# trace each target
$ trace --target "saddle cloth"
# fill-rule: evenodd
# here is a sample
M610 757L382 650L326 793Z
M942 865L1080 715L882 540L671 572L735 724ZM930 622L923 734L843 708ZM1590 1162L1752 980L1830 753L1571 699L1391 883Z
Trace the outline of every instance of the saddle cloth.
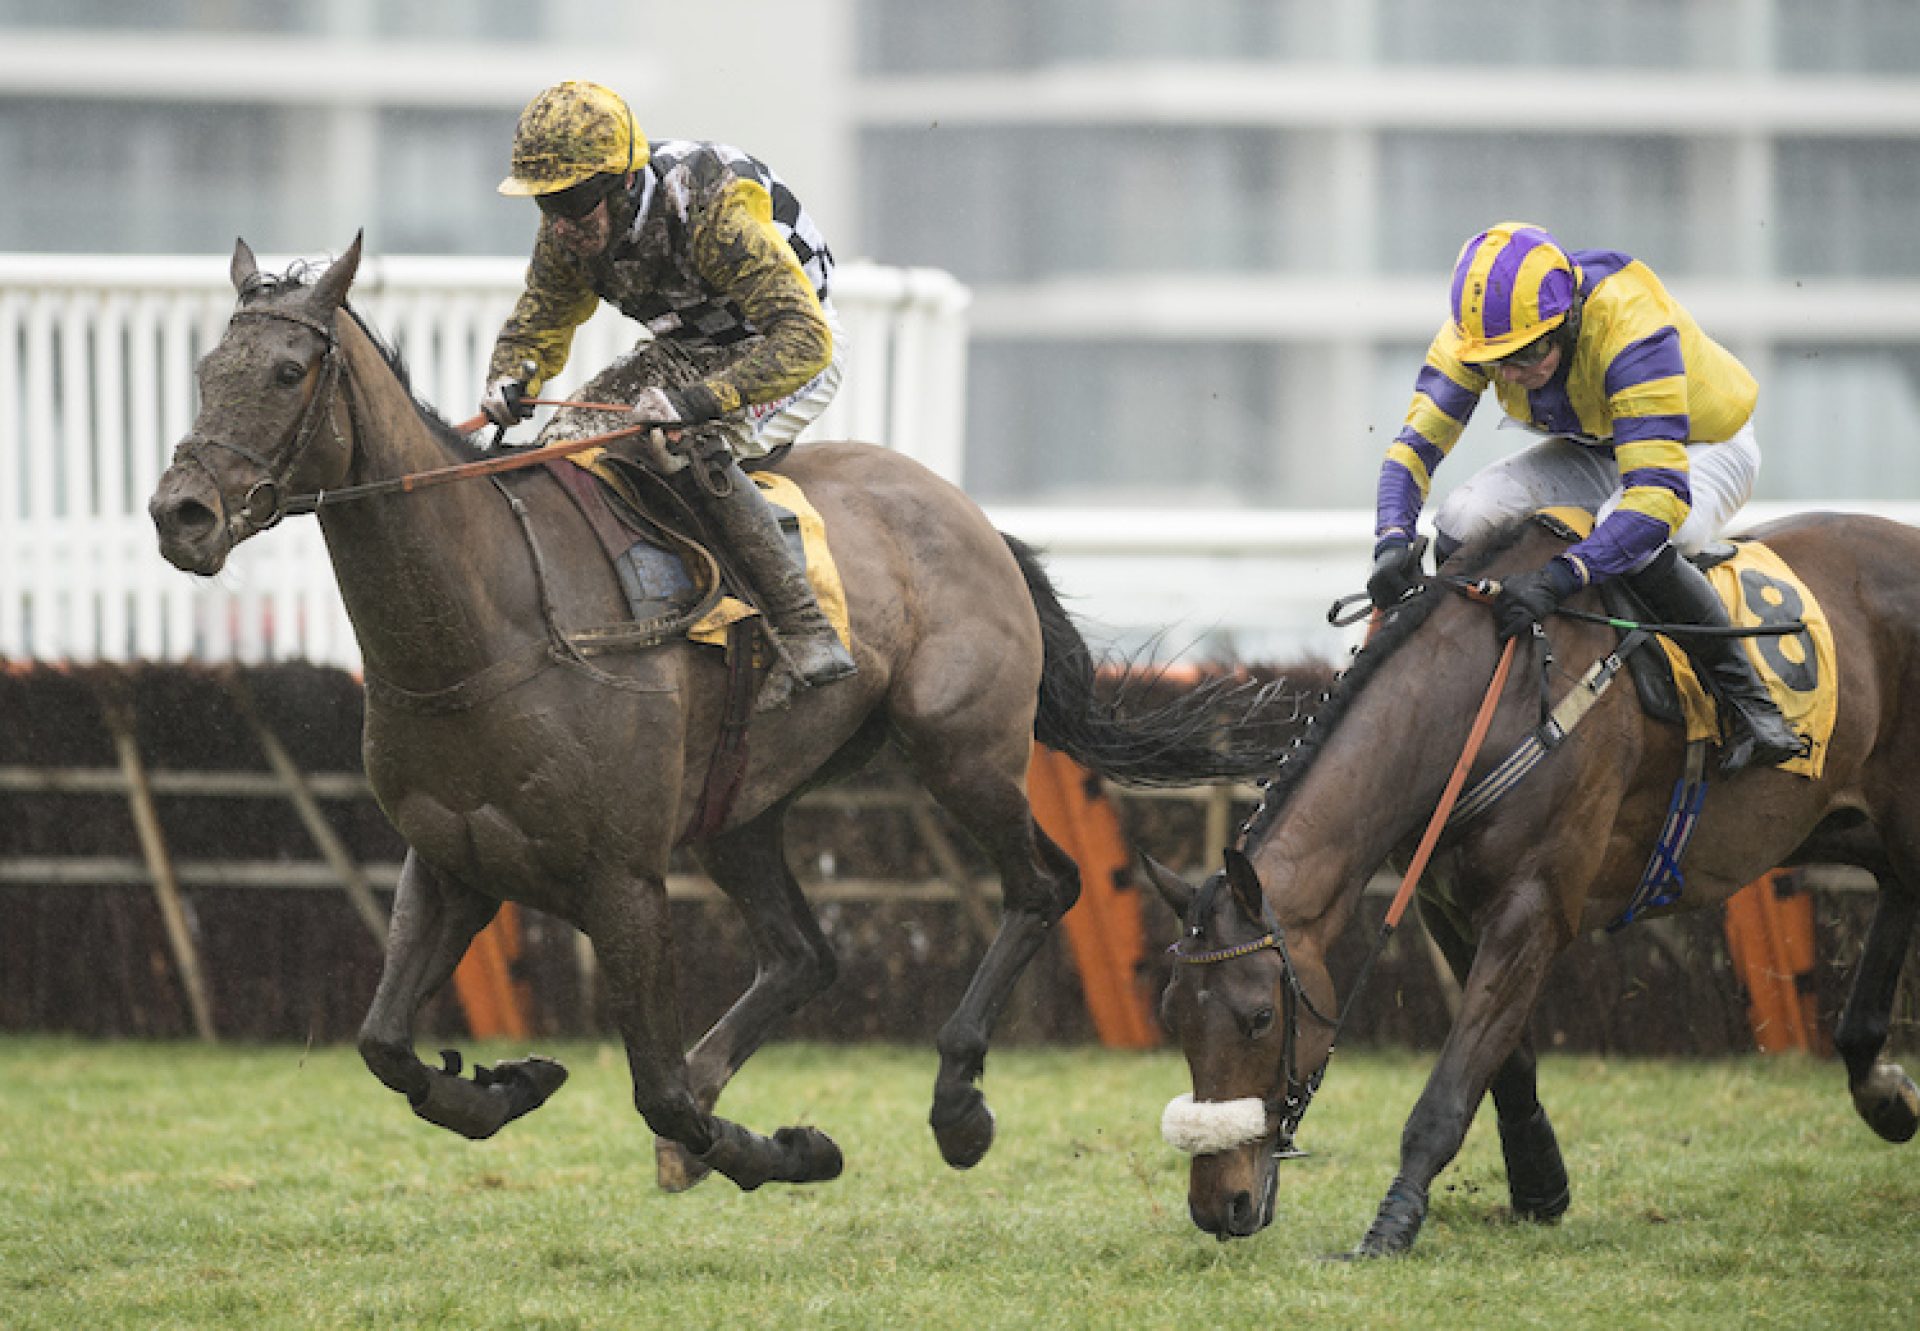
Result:
M1761 541L1743 538L1732 542L1731 554L1703 568L1735 626L1757 627L1801 620L1806 629L1791 635L1745 638L1740 642L1790 727L1810 741L1806 754L1781 764L1780 770L1816 779L1821 776L1837 711L1838 674L1832 628L1810 586L1772 549ZM1682 647L1664 636L1658 638L1689 742L1720 740L1718 711ZM1555 507L1547 516L1576 533L1591 529L1592 517L1582 511ZM1639 652L1635 661L1659 661Z
M803 564L819 605L845 646L852 647L845 589L826 538L824 521L795 481L776 473L760 470L747 473L778 513L783 533L796 559ZM689 605L698 593L694 577L683 556L621 522L632 543L614 559L635 620L646 620L665 608ZM573 466L592 476L638 513L648 513L648 505L603 449L590 449L561 460L556 466ZM727 594L686 630L686 638L699 643L725 647L730 625L760 613L739 596ZM575 499L585 502L576 488Z

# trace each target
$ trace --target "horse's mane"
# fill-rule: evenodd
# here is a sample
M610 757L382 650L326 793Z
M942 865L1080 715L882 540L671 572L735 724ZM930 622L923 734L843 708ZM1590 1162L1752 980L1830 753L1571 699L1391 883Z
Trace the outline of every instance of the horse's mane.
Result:
M466 461L482 457L483 452L450 424L438 410L418 396L412 388L409 368L393 342L376 330L349 300L342 307L376 349L413 404L417 413L438 439ZM281 274L256 272L244 282L239 293L239 302L243 307L254 301L292 295L310 287L324 269L311 261L299 260Z
M1268 833L1286 803L1362 690L1403 645L1412 639L1450 594L1443 584L1430 578L1418 594L1389 613L1368 641L1306 717L1300 734L1279 758L1279 767L1266 782L1261 803L1242 827L1240 846L1248 854ZM1524 517L1501 527L1459 552L1451 562L1451 575L1473 577L1515 544L1534 524Z

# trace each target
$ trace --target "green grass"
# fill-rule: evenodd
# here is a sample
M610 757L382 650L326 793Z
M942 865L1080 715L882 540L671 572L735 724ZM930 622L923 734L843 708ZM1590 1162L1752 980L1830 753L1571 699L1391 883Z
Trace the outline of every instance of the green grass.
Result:
M1222 1246L1193 1228L1185 1213L1185 1162L1157 1140L1159 1109L1187 1084L1178 1057L1070 1050L996 1052L985 1082L1001 1128L996 1149L969 1174L946 1170L924 1125L935 1056L929 1050L780 1046L762 1053L726 1096L726 1111L760 1130L807 1121L833 1133L847 1154L847 1173L831 1184L741 1193L720 1179L674 1197L653 1188L651 1141L631 1107L623 1057L611 1046L572 1043L555 1050L575 1075L547 1107L486 1143L472 1144L419 1122L344 1049L105 1044L33 1037L0 1039L0 1327L882 1327L886 1328L1111 1327L1913 1327L1920 1324L1920 1147L1888 1147L1854 1118L1838 1064L1763 1057L1689 1064L1548 1057L1541 1080L1573 1174L1574 1210L1555 1228L1508 1224L1497 1139L1484 1121L1434 1189L1432 1215L1411 1258L1363 1265L1318 1260L1357 1241L1393 1171L1399 1131L1429 1065L1420 1055L1341 1053L1301 1136L1313 1158L1283 1167L1277 1225L1255 1239Z

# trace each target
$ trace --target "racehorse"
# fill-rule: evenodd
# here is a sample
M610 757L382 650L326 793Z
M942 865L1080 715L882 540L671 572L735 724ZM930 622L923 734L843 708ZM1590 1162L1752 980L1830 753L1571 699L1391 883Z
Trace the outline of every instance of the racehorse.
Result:
M978 1086L992 1029L1019 974L1080 890L1074 864L1033 823L1024 779L1035 737L1119 782L1170 783L1243 777L1254 765L1214 743L1217 695L1121 716L1094 695L1094 661L1032 553L998 531L958 489L888 449L839 442L799 448L782 467L820 512L845 588L858 675L751 718L747 764L723 823L693 845L699 862L743 914L757 963L752 984L688 1053L683 1047L664 881L670 853L696 820L729 685L719 652L678 639L645 651L587 657L567 629L629 618L619 578L585 518L553 475L537 469L413 490L396 482L482 455L411 393L400 365L345 301L361 254L358 240L321 274L263 275L243 241L230 263L239 304L220 342L199 361L200 412L149 502L164 557L193 574L217 574L233 547L301 508L316 510L362 654L368 692L363 747L366 774L384 811L406 841L382 975L358 1042L368 1068L429 1122L478 1139L543 1103L567 1074L536 1056L461 1073L457 1053L436 1069L414 1055L413 1021L505 899L567 919L591 938L629 1063L636 1107L658 1139L662 1185L685 1187L712 1168L742 1187L833 1178L843 1166L838 1146L811 1126L762 1135L712 1113L723 1087L777 1023L832 982L836 960L782 855L782 824L802 790L860 767L892 735L931 794L981 845L1004 884L1003 918L963 998L941 1032L931 1123L941 1154L956 1169L974 1165L992 1144L993 1117Z
M1441 799L1496 677L1498 646L1488 611L1447 589L1460 579L1536 568L1566 543L1531 523L1461 549L1420 593L1391 611L1313 716L1310 734L1290 751L1222 869L1196 888L1156 865L1148 870L1185 923L1161 1006L1192 1073L1192 1096L1175 1099L1163 1124L1170 1142L1192 1153L1188 1201L1194 1223L1222 1239L1256 1233L1274 1216L1278 1165L1326 1067L1341 1013L1327 958L1375 869L1406 851ZM1528 1019L1553 959L1581 932L1622 918L1665 823L1686 746L1681 727L1648 718L1630 688L1615 688L1526 776L1477 817L1439 837L1440 874L1421 881L1421 917L1463 987L1458 1013L1402 1135L1398 1173L1353 1256L1388 1256L1412 1247L1425 1216L1429 1185L1457 1152L1485 1094L1492 1091L1515 1216L1556 1221L1571 1200L1560 1148L1538 1094ZM1880 1061L1901 966L1920 905L1920 789L1911 776L1920 741L1920 531L1876 518L1826 514L1792 518L1753 533L1806 581L1834 634L1839 699L1821 777L1813 780L1769 767L1710 782L1683 868L1684 892L1672 909L1713 906L1776 865L1806 863L1854 864L1877 878L1880 900L1836 1035L1857 1112L1885 1140L1908 1141L1920 1122L1920 1093L1900 1066ZM1524 664L1540 645L1524 641L1493 709L1485 744L1465 779L1478 782L1541 722L1542 673ZM1557 616L1544 637L1563 683L1619 647L1614 627ZM1592 592L1569 604L1594 612Z

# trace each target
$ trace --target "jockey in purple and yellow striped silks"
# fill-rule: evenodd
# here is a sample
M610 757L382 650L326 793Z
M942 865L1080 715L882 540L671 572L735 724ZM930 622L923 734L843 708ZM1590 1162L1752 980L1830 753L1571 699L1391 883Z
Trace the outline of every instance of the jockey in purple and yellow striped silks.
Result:
M1709 338L1646 265L1616 251L1566 251L1542 228L1509 221L1474 237L1462 250L1452 278L1452 317L1432 340L1406 419L1382 465L1377 495L1376 538L1410 538L1436 468L1456 443L1483 391L1491 384L1504 411L1524 426L1611 453L1625 494L1591 535L1562 555L1564 591L1630 571L1658 552L1687 518L1691 503L1687 443L1727 441L1749 423L1758 392L1755 380L1734 356ZM1502 373L1495 363L1559 331L1561 354L1550 376Z

